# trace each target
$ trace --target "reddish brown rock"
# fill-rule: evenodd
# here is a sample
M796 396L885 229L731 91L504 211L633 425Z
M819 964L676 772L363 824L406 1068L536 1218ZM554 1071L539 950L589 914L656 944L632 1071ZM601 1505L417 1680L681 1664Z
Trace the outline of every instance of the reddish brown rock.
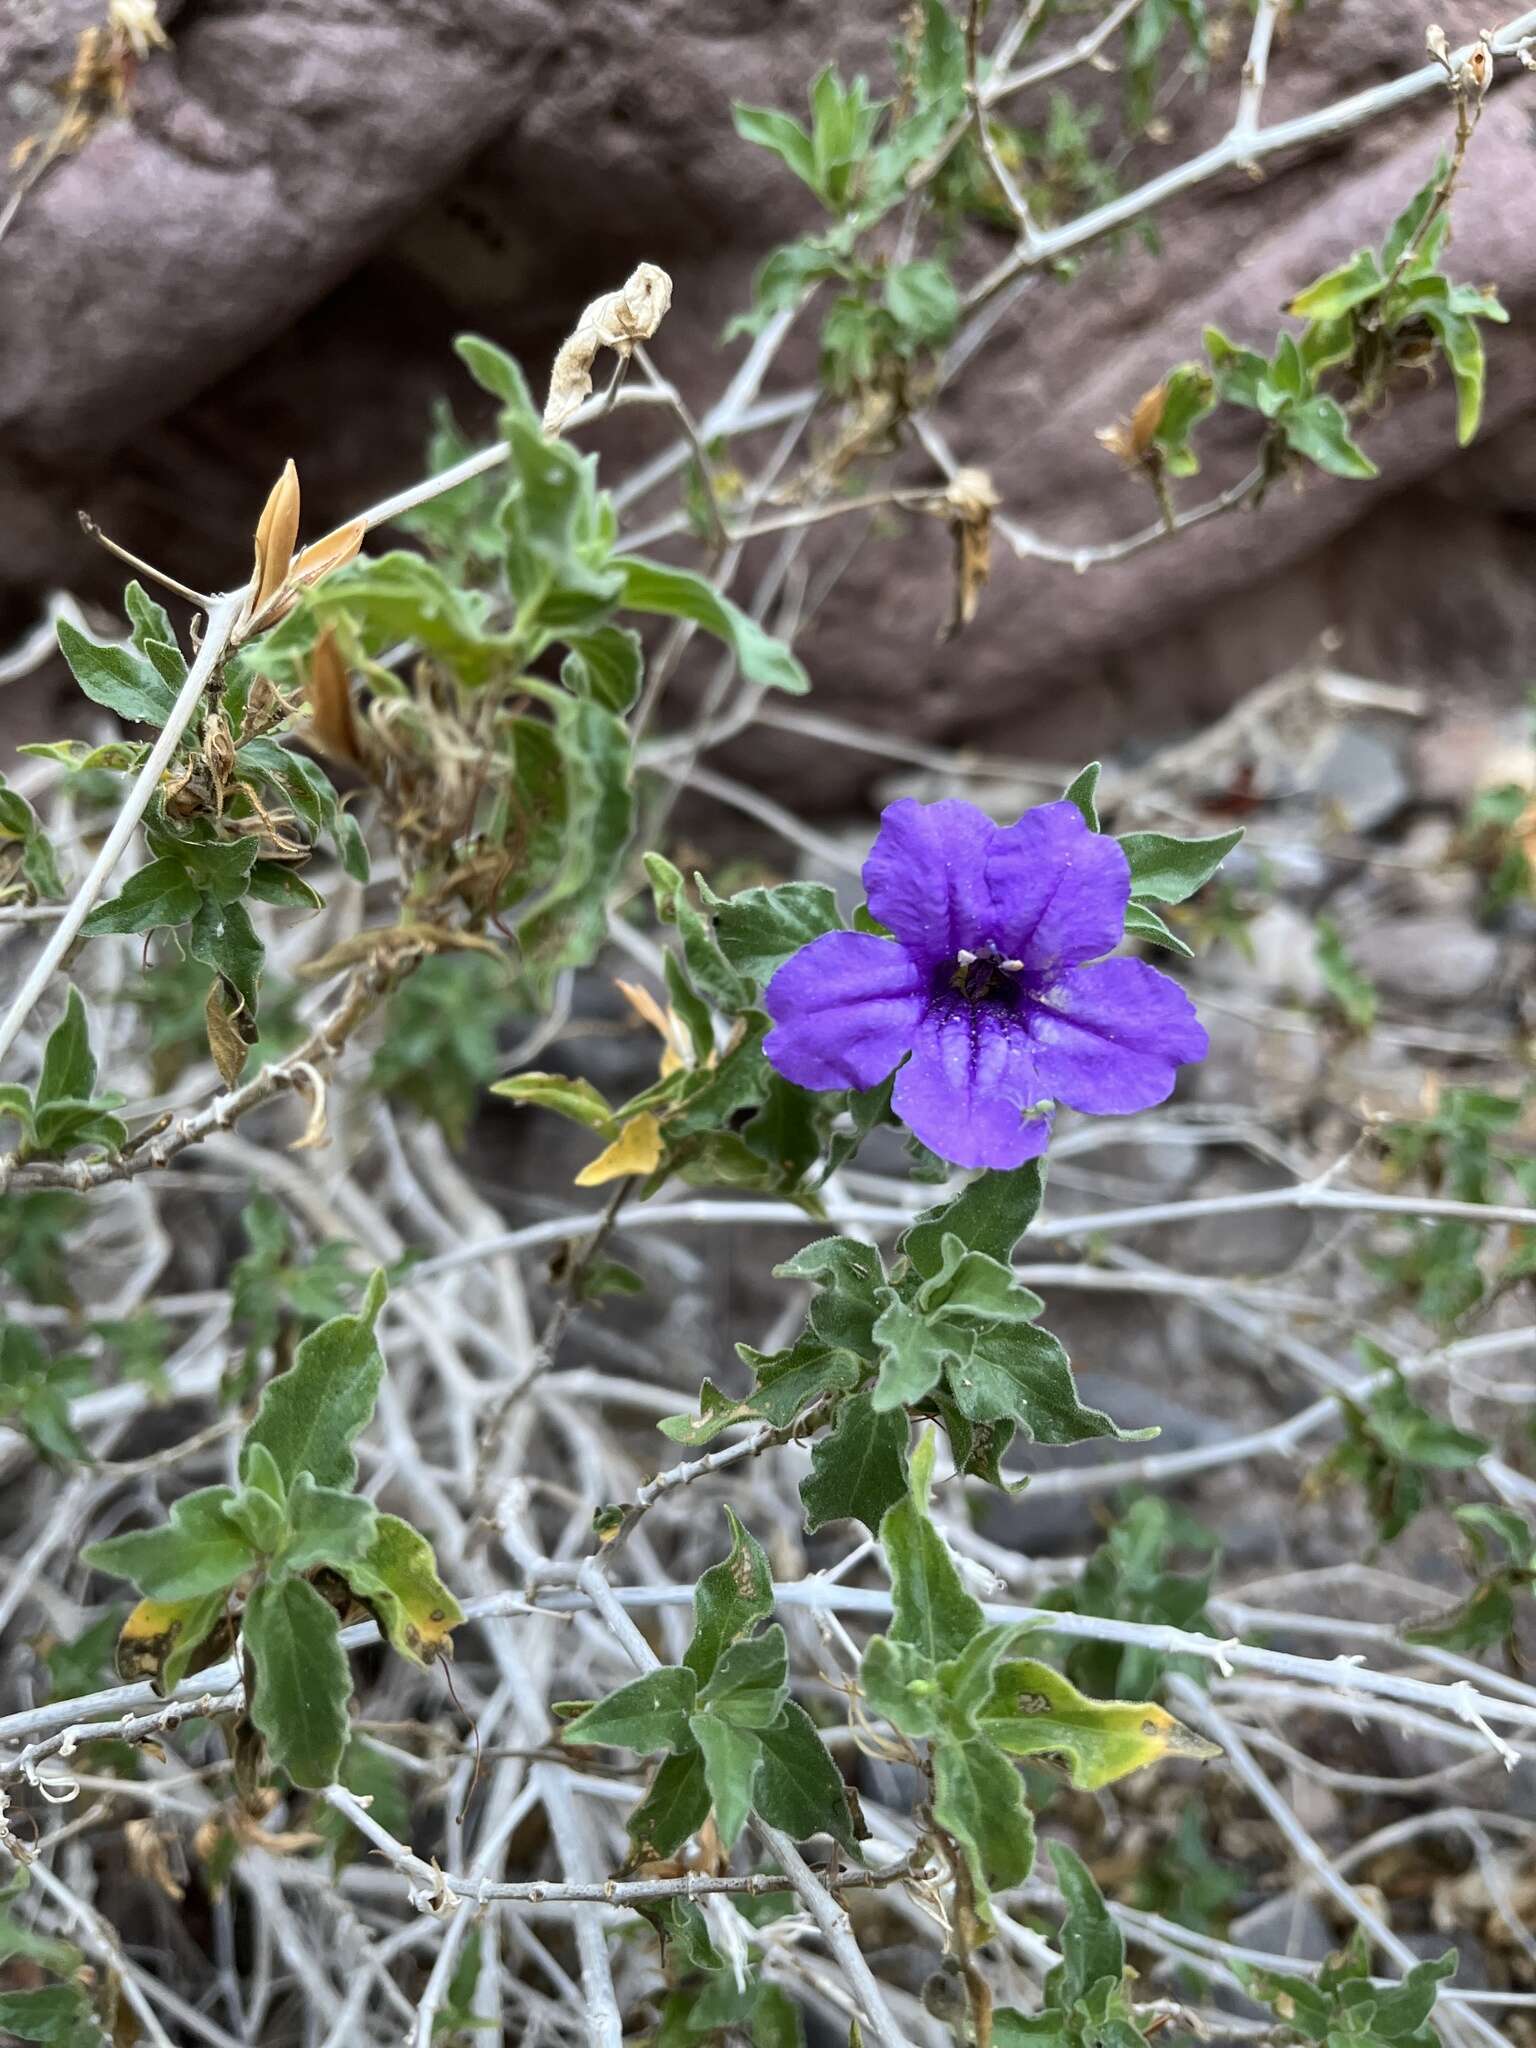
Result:
M730 372L713 343L758 254L805 218L794 183L731 132L728 97L795 103L826 52L878 72L894 22L855 0L439 0L407 7L365 0L303 25L273 0L202 0L168 16L175 48L142 67L131 121L111 123L30 193L0 249L0 614L18 626L53 582L109 600L119 579L74 526L77 504L196 583L227 583L242 571L251 517L285 456L297 456L315 521L335 518L416 473L430 398L464 383L446 351L455 328L474 324L541 363L584 301L645 256L673 272L677 297L659 351L670 374L704 402ZM864 550L803 644L827 708L1039 756L1148 743L1203 718L1337 625L1345 668L1462 691L1511 691L1526 680L1536 621L1535 309L1536 82L1513 69L1491 96L1457 207L1454 268L1500 285L1515 321L1491 337L1489 406L1480 444L1458 454L1448 386L1405 392L1368 437L1384 477L1367 487L1312 476L1305 489L1088 575L998 551L995 580L970 631L950 644L933 637L947 607L948 541L932 522ZM1287 293L1382 231L1447 137L1449 105L1440 92L1301 161L1271 160L1261 183L1227 172L1160 216L1161 258L1134 245L1091 256L1071 284L1043 280L1018 303L942 411L956 454L991 471L1013 517L1057 542L1099 541L1140 527L1151 508L1092 438L1217 322L1244 340L1268 341ZM1265 118L1297 112L1393 77L1420 61L1422 25L1411 12L1346 0L1300 16L1274 60ZM34 126L91 0L28 0L0 26L0 64L14 87L0 120L0 149ZM750 761L812 808L844 802L871 777L867 758L767 737ZM1173 139L1137 150L1123 176L1145 177L1221 131L1241 52L1232 50L1203 96L1191 85L1172 100ZM1248 443L1240 428L1214 437L1198 495L1240 473ZM1475 7L1444 10L1453 37L1479 25Z

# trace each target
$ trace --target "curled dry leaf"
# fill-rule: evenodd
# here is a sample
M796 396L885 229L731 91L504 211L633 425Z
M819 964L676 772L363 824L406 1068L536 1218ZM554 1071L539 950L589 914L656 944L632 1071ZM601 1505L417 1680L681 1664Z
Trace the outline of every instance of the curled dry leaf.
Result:
M555 358L543 420L545 432L556 435L592 391L592 368L598 352L607 346L622 359L627 359L636 345L652 338L671 304L672 286L669 274L654 264L640 263L622 288L606 294L589 304Z
M256 1033L250 1022L244 1000L219 975L210 985L204 1008L205 1026L210 1052L226 1090L236 1085L243 1070L250 1044L255 1041Z
M324 1148L330 1141L327 1119L328 1091L324 1078L316 1067L308 1061L296 1061L290 1069L296 1085L308 1096L310 1110L303 1133L288 1146L289 1151Z
M313 735L318 747L334 757L360 765L363 759L351 702L349 674L331 626L325 625L318 636L311 655L307 694Z
M275 625L294 608L302 592L357 556L367 529L362 521L353 521L295 554L300 516L300 490L295 466L290 458L267 500L256 529L253 576L231 642L235 645Z
M941 504L949 519L954 547L954 573L951 606L940 637L953 639L974 617L982 591L990 577L992 513L1001 501L987 472L975 467L963 467L955 472Z
M185 1898L185 1889L171 1865L172 1851L183 1871L185 1867L179 1842L165 1832L153 1817L145 1816L126 1821L123 1830L130 1866L136 1875L154 1885L175 1904Z
M1144 462L1154 445L1154 438L1162 420L1166 402L1166 387L1160 383L1143 394L1127 418L1094 433L1099 443L1129 467L1134 468Z

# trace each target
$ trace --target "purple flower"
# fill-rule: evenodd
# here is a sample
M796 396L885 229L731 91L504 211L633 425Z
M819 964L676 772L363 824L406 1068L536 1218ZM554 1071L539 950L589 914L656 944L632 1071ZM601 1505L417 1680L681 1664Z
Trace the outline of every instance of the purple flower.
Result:
M890 805L863 872L870 910L893 937L839 931L813 939L776 971L764 999L775 1024L763 1047L774 1067L791 1082L812 1090L868 1089L897 1069L892 1107L919 1139L942 1158L964 1167L1012 1168L1044 1151L1055 1104L1094 1114L1132 1113L1159 1103L1171 1093L1178 1064L1203 1059L1209 1042L1186 993L1171 979L1139 960L1102 958L1121 941L1131 882L1126 856L1113 838L1092 832L1072 801L1039 806L1004 828L966 801Z

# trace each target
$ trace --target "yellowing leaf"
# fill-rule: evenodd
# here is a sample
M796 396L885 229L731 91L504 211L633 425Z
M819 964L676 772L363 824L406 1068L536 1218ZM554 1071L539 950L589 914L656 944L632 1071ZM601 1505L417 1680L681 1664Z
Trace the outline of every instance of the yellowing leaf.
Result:
M660 1125L653 1115L644 1112L627 1123L616 1140L576 1176L575 1185L585 1187L597 1186L620 1178L653 1171L660 1162L662 1154Z
M425 1537L395 1516L382 1514L378 1517L375 1538L365 1558L346 1565L344 1575L353 1592L369 1603L394 1650L422 1665L452 1653L451 1630L463 1619L462 1610L438 1576L433 1549Z
M980 1717L980 1726L1002 1748L1017 1756L1060 1754L1066 1761L1072 1782L1078 1789L1094 1790L1169 1756L1206 1760L1220 1754L1219 1746L1194 1733L1160 1706L1147 1702L1099 1701L1080 1693L1061 1673L1033 1660L1009 1660L998 1667L992 1691Z
M147 1679L163 1694L170 1691L191 1668L215 1661L225 1652L232 1637L232 1626L226 1622L226 1596L222 1592L179 1601L141 1600L128 1615L120 1630L114 1658L119 1677L126 1683Z

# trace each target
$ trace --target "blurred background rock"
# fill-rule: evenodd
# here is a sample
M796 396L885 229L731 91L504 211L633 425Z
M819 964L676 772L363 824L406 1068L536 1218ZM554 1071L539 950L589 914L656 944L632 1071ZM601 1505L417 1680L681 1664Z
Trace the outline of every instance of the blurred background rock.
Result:
M52 588L115 608L123 572L79 531L77 509L200 588L239 580L255 511L286 456L298 459L313 532L419 474L433 400L447 394L474 435L492 429L449 351L454 333L476 328L522 355L535 381L584 302L648 258L672 272L676 298L655 354L699 410L723 386L745 343L718 344L764 252L807 222L809 201L788 174L733 133L730 100L795 107L828 56L885 84L898 10L860 0L345 0L324 9L269 0L164 0L169 45L138 64L125 105L27 191L0 247L0 645L31 625ZM1363 486L1309 472L1305 488L1087 575L995 550L995 577L968 632L941 643L952 564L940 523L915 518L864 545L802 640L822 709L887 722L900 731L1055 759L1148 746L1194 728L1337 628L1343 669L1431 689L1436 705L1514 704L1530 681L1536 630L1536 261L1528 210L1536 167L1536 97L1517 71L1491 94L1455 207L1455 272L1499 287L1513 321L1491 332L1487 411L1477 443L1459 452L1449 384L1406 391L1371 432L1382 479ZM1433 93L1338 142L1216 178L1156 216L1157 253L1132 234L1090 250L1071 282L1041 276L999 324L940 410L950 447L992 475L1011 517L1058 542L1102 541L1147 523L1147 494L1093 440L1216 322L1240 340L1268 342L1289 291L1378 236L1447 140L1449 106ZM1284 23L1263 112L1269 122L1382 82L1424 61L1421 11L1371 0L1313 0ZM52 125L82 30L102 20L105 0L13 0L0 14L0 155ZM1215 0L1211 82L1174 77L1155 129L1115 169L1124 190L1208 142L1228 120L1249 9ZM845 808L869 789L876 763L762 731L752 737L753 781L792 789L801 812ZM60 668L0 695L0 738L8 744L70 691ZM588 437L617 459L666 426L629 415ZM1201 491L1239 474L1247 454L1214 436ZM1483 28L1486 9L1456 0L1439 11L1453 43ZM1105 103L1105 150L1112 149L1119 80L1088 76ZM811 359L788 349L775 376L807 378ZM1007 239L977 229L979 261L1002 255Z

